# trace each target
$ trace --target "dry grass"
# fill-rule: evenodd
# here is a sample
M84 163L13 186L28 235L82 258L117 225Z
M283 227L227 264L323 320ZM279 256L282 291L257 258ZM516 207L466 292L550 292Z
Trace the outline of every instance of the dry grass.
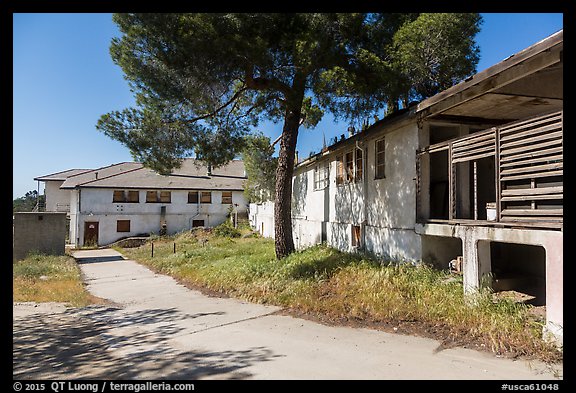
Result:
M98 299L94 297L86 290L81 278L80 270L72 257L67 255L62 256L30 255L26 259L13 263L13 301L20 302L62 302L75 307L80 307L95 303L100 303Z
M303 314L321 316L321 320L334 322L353 321L376 327L412 325L412 332L431 336L442 334L439 338L448 344L465 345L509 356L523 356L551 362L561 360L562 354L557 349L541 340L542 323L530 318L528 305L520 304L507 300L495 300L489 291L478 294L474 302L463 296L462 279L424 265L384 263L366 256L343 253L324 246L317 246L293 254L281 261L275 260L273 240L258 238L230 238L220 237L198 230L164 240L156 239L154 243L154 258L150 257L150 244L132 249L118 249L125 255L140 262L158 272L170 275L187 284L254 302L278 305ZM177 252L172 252L175 241Z

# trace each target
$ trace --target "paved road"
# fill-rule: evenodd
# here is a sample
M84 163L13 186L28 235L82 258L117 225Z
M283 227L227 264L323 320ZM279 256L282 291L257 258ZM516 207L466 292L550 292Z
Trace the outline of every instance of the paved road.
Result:
M426 379L456 380L460 379L535 380L557 379L563 375L562 367L551 368L541 363L498 358L489 354L458 348L438 350L440 343L430 339L393 334L367 329L327 326L279 314L277 307L252 304L233 299L208 297L179 284L170 277L156 274L134 261L126 260L114 250L80 250L75 254L91 293L111 301L115 305L94 306L78 309L22 304L14 306L14 346L13 374L16 379L331 379Z

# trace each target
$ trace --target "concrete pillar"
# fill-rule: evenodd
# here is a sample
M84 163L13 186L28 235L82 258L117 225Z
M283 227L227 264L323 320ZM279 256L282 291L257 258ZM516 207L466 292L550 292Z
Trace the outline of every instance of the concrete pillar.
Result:
M474 228L463 228L462 244L463 246L463 284L465 294L471 294L480 289L483 284L485 284L484 280L488 279L491 269L490 241L484 240L478 240L474 233ZM487 284L492 284L488 280Z
M546 252L546 325L543 332L546 339L552 340L563 346L563 243L562 232L557 236L548 236L544 244Z

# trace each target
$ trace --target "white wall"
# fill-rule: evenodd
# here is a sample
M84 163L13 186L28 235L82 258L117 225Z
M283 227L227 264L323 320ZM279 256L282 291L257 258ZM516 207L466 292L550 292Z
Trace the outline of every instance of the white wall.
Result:
M262 204L257 204L251 203L249 207L249 218L250 224L252 228L258 231L263 237L274 238L274 202L266 202Z
M82 188L81 193L81 213L77 216L75 210L71 210L71 218L77 219L77 234L70 239L79 239L79 245L83 245L84 229L84 223L95 221L99 223L99 245L109 244L123 237L154 233L158 234L161 227L161 207L166 206L165 218L167 233L172 234L192 228L192 220L204 220L205 226L214 227L225 221L231 205L221 203L222 191L212 191L212 204L188 204L188 190L171 190L171 203L146 203L146 190L139 190L139 203L113 203L113 189L98 189ZM238 204L238 212L247 212L247 204L242 191L232 191L232 204ZM117 220L130 220L130 232L117 232Z
M59 188L63 183L64 181L51 181L45 181L45 188L44 192L46 200L46 211L53 212L65 212L69 211L70 198L71 190L63 190Z
M293 230L296 248L301 248L320 243L322 236L322 222L326 222L325 227L325 236L328 244L343 251L353 251L357 248L352 246L352 225L360 226L364 245L366 250L387 259L400 260L420 260L422 253L420 237L414 231L416 219L416 151L418 147L418 127L413 123L386 134L381 132L331 154L318 163L329 160L330 164L329 187L322 190L314 190L314 168L317 163L296 169L293 181L293 197L292 202ZM336 185L336 157L358 147L363 150L364 166L362 181ZM385 157L386 177L382 179L375 179L375 142L385 135L386 154Z

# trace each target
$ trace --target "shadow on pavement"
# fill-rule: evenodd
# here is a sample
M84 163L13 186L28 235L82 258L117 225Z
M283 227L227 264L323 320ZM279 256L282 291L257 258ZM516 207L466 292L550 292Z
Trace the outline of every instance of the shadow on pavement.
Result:
M13 319L13 379L173 379L241 379L250 378L251 374L243 369L259 362L269 361L279 356L264 347L255 347L240 351L179 351L170 346L170 339L184 329L174 322L202 317L207 315L222 314L222 312L212 313L185 314L174 309L156 309L127 313L115 307L93 306L79 309L68 309L62 313L30 315Z
M104 262L121 261L126 260L120 255L116 256L110 256L88 257L75 257L77 263L80 264L84 264L95 263Z

